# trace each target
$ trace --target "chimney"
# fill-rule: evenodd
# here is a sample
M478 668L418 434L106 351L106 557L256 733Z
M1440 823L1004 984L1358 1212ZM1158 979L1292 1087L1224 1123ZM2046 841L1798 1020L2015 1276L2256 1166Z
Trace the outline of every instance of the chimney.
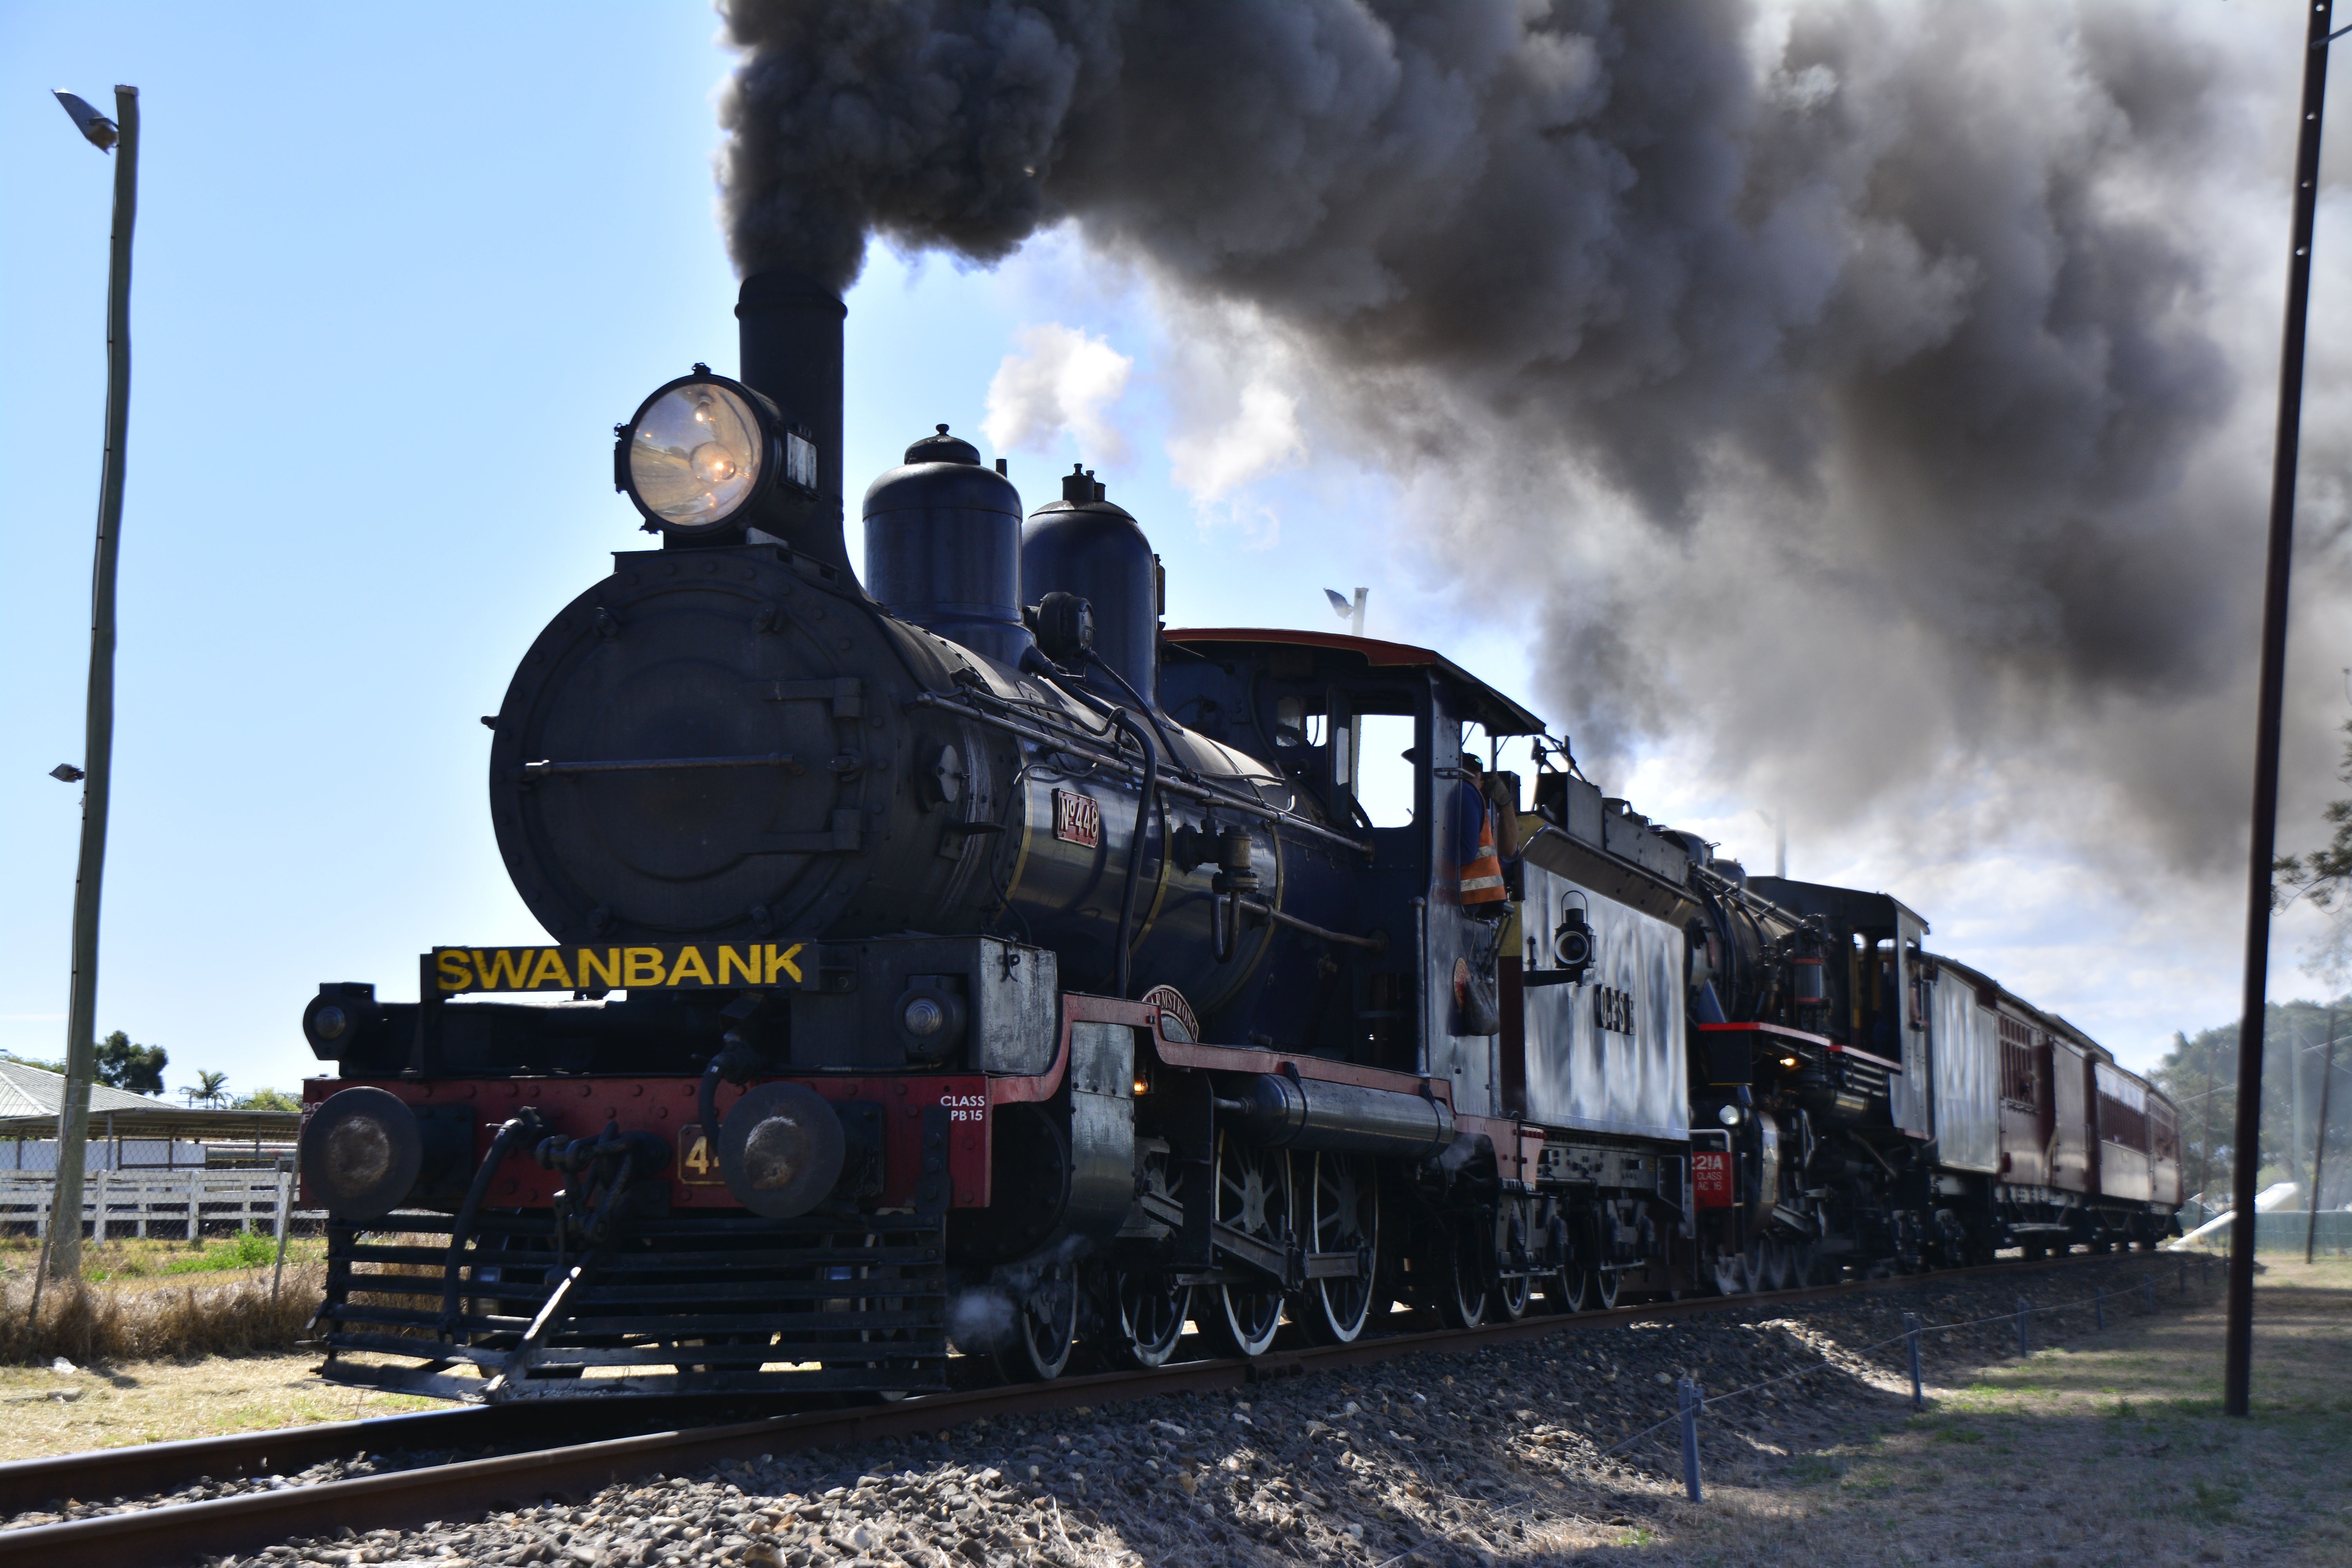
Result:
M846 555L843 524L844 321L846 308L835 292L804 275L771 270L745 278L739 293L740 380L776 404L788 425L803 427L814 444L818 493L814 500L796 500L781 515L785 542L796 552L836 569L850 586L857 583Z

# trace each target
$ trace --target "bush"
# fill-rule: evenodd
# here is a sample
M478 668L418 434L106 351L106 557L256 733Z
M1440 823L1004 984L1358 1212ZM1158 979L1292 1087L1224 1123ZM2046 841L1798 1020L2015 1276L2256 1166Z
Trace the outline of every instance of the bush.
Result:
M173 1275L273 1267L277 1255L277 1243L273 1236L247 1229L239 1231L226 1246L173 1260L163 1271Z

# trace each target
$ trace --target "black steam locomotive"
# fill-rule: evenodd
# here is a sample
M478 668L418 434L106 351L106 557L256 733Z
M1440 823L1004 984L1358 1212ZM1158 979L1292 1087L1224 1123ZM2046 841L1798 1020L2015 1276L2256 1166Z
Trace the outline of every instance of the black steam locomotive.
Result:
M1140 528L1083 469L1025 522L1014 487L941 425L865 493L866 584L843 548L840 300L789 277L754 275L741 289L740 380L696 366L616 427L615 479L660 537L560 611L526 652L491 728L490 805L501 856L549 945L425 952L415 1004L329 984L304 1011L305 1037L340 1073L308 1085L300 1163L305 1199L331 1215L330 1283L319 1323L335 1379L489 1401L688 1390L898 1392L943 1386L951 1364L1052 1378L1073 1358L1156 1365L1191 1326L1228 1354L1260 1354L1284 1331L1345 1342L1402 1303L1457 1324L1693 1289L1732 1292L1978 1258L2005 1246L2153 1244L2179 1195L2157 1141L2166 1106L2068 1027L1921 949L1926 924L1888 897L1750 877L1601 795L1532 714L1432 651L1339 635L1162 628L1160 568ZM1377 827L1360 797L1372 720L1411 725L1412 820ZM2063 1043L2091 1157L2011 1166L2049 1115L2013 1097L2056 1082ZM1473 734L1535 740L1531 780L1480 766ZM2131 1187L2124 1121L2097 1114L2137 1095L2141 1173Z

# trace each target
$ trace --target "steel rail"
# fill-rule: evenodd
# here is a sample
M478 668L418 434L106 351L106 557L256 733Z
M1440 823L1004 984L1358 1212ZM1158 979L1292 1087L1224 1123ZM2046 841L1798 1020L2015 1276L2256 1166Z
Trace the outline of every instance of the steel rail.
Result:
M1388 1334L1342 1345L1274 1352L1254 1360L1223 1359L932 1395L848 1410L812 1412L555 1447L345 1480L281 1488L194 1503L166 1505L0 1532L0 1554L11 1562L70 1563L75 1568L144 1568L208 1553L246 1552L297 1536L330 1533L345 1523L404 1528L537 1502L552 1492L580 1498L609 1485L729 1460L932 1432L981 1418L1038 1413L1186 1393L1207 1393L1419 1354L1465 1352L1539 1337L1925 1286L1988 1274L2128 1261L2130 1254L2085 1254L1730 1297L1706 1296L1575 1314L1538 1314L1476 1328ZM575 1423L581 1412L568 1408L498 1406L487 1411L439 1412L166 1446L164 1463L184 1465L205 1454L222 1469L242 1443L252 1456L242 1462L283 1472L278 1455L353 1453L352 1436L366 1430L368 1452L383 1451L386 1436L445 1447L449 1431L467 1431L478 1443L488 1427L459 1427L457 1419L530 1408ZM38 1468L51 1489L94 1475L134 1473L111 1451L0 1466L0 1481Z
M692 1424L698 1415L722 1419L761 1403L758 1397L737 1394L663 1395L621 1400L460 1406L0 1462L0 1521L69 1496L84 1500L152 1495L206 1479L216 1481L292 1475L320 1462L357 1455L518 1444L541 1446L545 1430L560 1430L564 1438L615 1435ZM13 1538L0 1529L0 1542Z

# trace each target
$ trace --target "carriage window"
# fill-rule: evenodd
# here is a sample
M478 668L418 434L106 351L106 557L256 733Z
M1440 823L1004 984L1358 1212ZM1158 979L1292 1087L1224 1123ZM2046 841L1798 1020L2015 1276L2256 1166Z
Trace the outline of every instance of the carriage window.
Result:
M1283 747L1322 746L1325 729L1325 714L1319 710L1309 710L1304 699L1297 697L1285 697L1276 700L1275 739L1276 744Z
M1379 827L1402 827L1412 822L1415 764L1403 754L1414 746L1414 721L1410 715L1359 714L1355 720L1360 734L1355 793L1370 823Z

